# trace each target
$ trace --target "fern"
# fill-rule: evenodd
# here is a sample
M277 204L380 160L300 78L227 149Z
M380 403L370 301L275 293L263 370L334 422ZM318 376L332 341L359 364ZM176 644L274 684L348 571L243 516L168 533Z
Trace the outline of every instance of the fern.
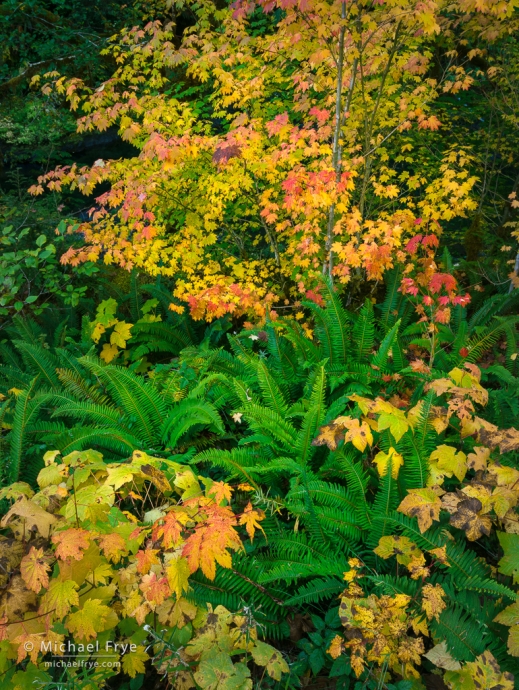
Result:
M359 360L367 358L373 349L375 332L374 317L373 306L371 300L367 299L366 300L360 311L353 329L353 339L356 355Z

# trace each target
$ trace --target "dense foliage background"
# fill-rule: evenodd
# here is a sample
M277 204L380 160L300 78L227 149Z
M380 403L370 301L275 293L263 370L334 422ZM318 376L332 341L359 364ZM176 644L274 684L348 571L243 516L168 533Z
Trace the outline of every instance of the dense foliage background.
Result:
M44 688L200 688L211 690L278 688L510 690L519 683L519 429L518 312L519 296L519 94L518 3L514 0L227 0L9 1L0 4L0 513L0 684L7 689Z

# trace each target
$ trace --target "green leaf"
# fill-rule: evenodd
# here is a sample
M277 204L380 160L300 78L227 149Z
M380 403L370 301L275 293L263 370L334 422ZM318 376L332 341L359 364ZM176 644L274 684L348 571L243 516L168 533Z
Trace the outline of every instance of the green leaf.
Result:
M281 655L281 653L271 646L263 642L258 640L251 652L254 660L258 665L266 667L267 672L270 677L278 681L280 680L283 673L288 673L289 669L288 665Z
M512 576L514 583L519 583L519 535L517 534L498 532L499 541L504 552L503 558L499 561L498 568L501 574Z

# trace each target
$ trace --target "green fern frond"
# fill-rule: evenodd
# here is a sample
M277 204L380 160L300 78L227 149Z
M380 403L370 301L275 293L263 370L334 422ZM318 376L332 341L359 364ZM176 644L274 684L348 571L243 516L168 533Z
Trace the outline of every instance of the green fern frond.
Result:
M157 440L157 436L166 415L166 403L151 383L146 382L143 378L123 367L112 365L101 366L93 357L81 357L80 362L105 384L117 403L134 423L138 435L148 443L155 444Z
M356 356L359 360L367 358L373 349L374 343L375 329L373 305L370 299L366 299L359 313L353 329L353 345Z

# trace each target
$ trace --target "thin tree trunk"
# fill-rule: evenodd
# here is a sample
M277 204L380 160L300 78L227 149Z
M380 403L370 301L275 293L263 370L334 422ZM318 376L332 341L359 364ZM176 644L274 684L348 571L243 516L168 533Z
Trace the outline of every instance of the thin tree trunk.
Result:
M344 24L340 28L339 47L337 59L337 82L335 112L335 125L333 145L332 164L336 176L336 180L340 178L341 150L340 137L342 118L342 89L344 58L344 48L346 28ZM332 276L333 262L332 242L333 240L333 231L335 216L335 205L333 202L329 208L327 234L325 245L325 253L322 271L324 275ZM342 20L346 20L346 2L343 0L342 4L341 15Z

